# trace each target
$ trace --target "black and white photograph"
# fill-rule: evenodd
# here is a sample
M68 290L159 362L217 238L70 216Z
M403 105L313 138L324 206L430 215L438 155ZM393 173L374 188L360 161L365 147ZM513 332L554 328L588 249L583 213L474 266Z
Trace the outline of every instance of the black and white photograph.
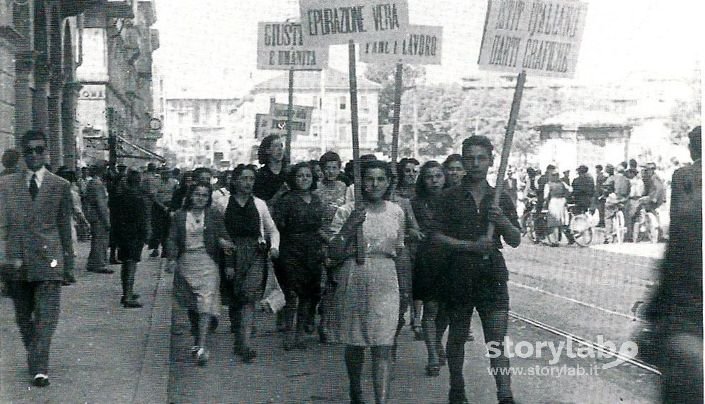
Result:
M703 403L702 76L703 1L691 0L0 0L0 403L235 404Z

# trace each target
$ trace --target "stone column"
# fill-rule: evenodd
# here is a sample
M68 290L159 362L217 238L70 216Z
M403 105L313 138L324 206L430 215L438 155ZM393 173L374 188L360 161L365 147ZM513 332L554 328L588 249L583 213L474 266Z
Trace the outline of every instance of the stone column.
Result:
M58 66L52 66L52 70L49 82L49 95L47 98L47 107L48 135L50 150L50 161L54 170L64 164L64 139L62 138L61 115L62 78L60 63Z
M61 124L63 136L64 164L69 165L70 168L74 169L78 158L76 148L76 131L75 127L76 113L76 108L78 100L79 91L82 86L77 82L69 82L64 84L63 89L63 93L61 107Z
M32 120L33 128L48 133L48 105L49 83L49 68L48 61L45 54L40 54L36 59L34 73L34 83L35 85L32 100L33 111L32 109Z
M33 122L32 113L32 91L30 87L30 75L33 67L34 61L33 53L29 51L20 52L16 55L15 68L16 77L15 78L15 144L19 150L22 136L25 132L32 129Z

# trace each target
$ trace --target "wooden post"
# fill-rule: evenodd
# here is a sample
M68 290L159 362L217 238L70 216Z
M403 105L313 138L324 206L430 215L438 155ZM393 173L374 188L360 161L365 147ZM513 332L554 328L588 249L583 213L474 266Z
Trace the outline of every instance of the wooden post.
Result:
M396 64L395 79L395 86L393 110L392 123L393 126L392 131L391 160L392 182L390 186L392 187L391 193L394 194L398 178L397 166L400 122L400 109L402 90L402 84L403 66L400 62Z
M290 68L289 72L288 89L288 98L287 121L287 129L285 151L285 157L288 163L292 162L291 153L292 127L293 115L293 96L294 74L294 70Z
M351 114L353 161L355 202L355 206L359 207L363 204L362 191L362 184L360 160L358 125L357 85L356 78L356 65L355 44L353 40L349 40L349 79ZM359 265L365 264L365 252L364 248L362 226L357 231L355 243L356 249L356 260Z
M499 169L498 169L493 202L493 206L499 206L500 197L503 191L504 183L504 177L507 167L512 144L515 126L518 115L526 77L526 72L522 71L518 76L516 85L508 123L506 130L501 157ZM489 239L493 238L495 228L494 223L490 222L488 228L487 235Z

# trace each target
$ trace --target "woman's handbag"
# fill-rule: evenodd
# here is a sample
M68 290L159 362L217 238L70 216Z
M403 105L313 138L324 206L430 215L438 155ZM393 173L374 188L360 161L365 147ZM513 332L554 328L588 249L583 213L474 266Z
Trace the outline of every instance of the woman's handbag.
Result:
M267 272L267 278L263 298L259 303L262 310L272 313L276 313L282 309L285 306L286 302L284 294L277 280L272 267L271 261L267 258L266 262Z

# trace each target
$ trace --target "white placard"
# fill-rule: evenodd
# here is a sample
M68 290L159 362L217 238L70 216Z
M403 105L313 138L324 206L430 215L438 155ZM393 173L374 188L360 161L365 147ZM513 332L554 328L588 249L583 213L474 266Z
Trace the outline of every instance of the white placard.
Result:
M434 26L410 25L406 32L397 34L387 39L370 41L364 42L360 44L360 60L365 63L384 62L393 62L409 64L441 64L442 34L442 26Z
M529 75L570 78L574 76L587 12L587 4L577 0L489 0L487 15L478 64L481 69L513 72L518 73L525 69Z
M257 68L264 70L320 70L328 66L328 47L318 47L306 46L303 37L303 29L300 23L280 22L258 22Z
M311 46L325 46L339 44L346 44L351 39L358 43L372 40L389 38L390 34L405 32L409 24L408 2L405 0L300 0L301 22L304 34L304 42Z

